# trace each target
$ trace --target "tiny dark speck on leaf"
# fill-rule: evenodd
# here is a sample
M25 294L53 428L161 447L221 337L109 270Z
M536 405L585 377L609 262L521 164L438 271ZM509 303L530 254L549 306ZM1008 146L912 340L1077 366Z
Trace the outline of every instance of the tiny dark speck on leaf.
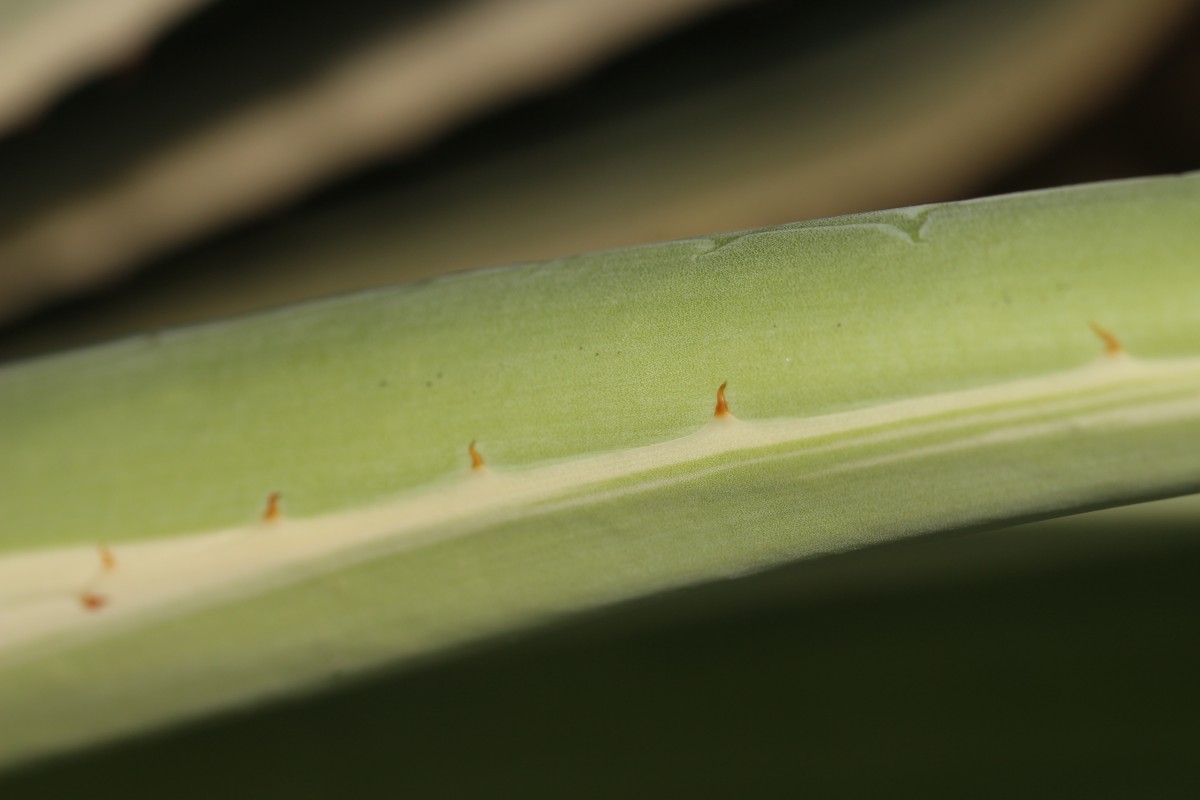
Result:
M432 382L427 380L425 385L428 387L430 387L432 386Z
M378 385L382 388L388 386L388 382L385 380L380 380Z
M443 378L443 374L442 372L438 372L436 376L437 379L441 379Z
M595 356L599 356L601 354L598 351L594 353Z
M839 322L835 324L837 328L841 328L843 323Z

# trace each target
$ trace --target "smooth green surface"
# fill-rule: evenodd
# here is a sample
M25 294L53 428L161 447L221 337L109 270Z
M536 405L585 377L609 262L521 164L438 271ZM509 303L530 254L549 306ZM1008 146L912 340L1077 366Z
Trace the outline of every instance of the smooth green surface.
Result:
M0 485L5 485L5 548L142 539L253 520L268 489L283 489L292 515L350 508L466 470L465 443L474 437L499 471L667 440L697 430L711 413L713 387L728 378L734 411L744 419L800 417L1067 370L1098 358L1090 318L1120 333L1131 354L1147 359L1196 355L1200 334L1200 274L1196 269L1200 175L1074 189L826 221L483 272L123 343L16 367L0 374ZM385 665L418 661L450 648L653 592L906 536L967 528L1200 489L1195 369L1173 381L1150 381L1145 398L1102 391L1085 407L1066 409L1046 400L1012 405L1019 419L982 411L957 425L899 426L906 435L882 441L847 437L842 450L823 450L806 439L763 453L679 462L621 494L585 493L575 505L531 507L443 526L429 544L404 551L384 541L344 562L321 563L233 599L74 638L26 659L0 663L0 762L11 763L337 682ZM1163 401L1186 407L1182 417L1157 415ZM1156 412L1114 422L1096 412Z
M793 565L764 574L661 595L522 637L506 637L414 670L380 671L363 683L335 683L321 693L110 746L0 778L0 795L12 799L80 796L207 798L325 797L612 797L626 794L726 798L733 796L918 797L1187 797L1194 782L1193 729L1200 702L1194 679L1199 657L1193 639L1200 547L1195 535L1198 496L966 536L929 537Z
M120 541L234 524L254 519L268 490L283 490L293 514L306 515L376 500L461 470L467 441L477 438L491 463L503 468L662 441L696 430L706 419L715 386L728 379L737 414L748 419L803 416L1073 367L1095 356L1096 342L1085 326L1093 318L1119 333L1132 353L1146 357L1188 355L1200 340L1200 285L1193 255L1200 246L1200 176L1093 187L789 226L763 232L651 246L454 277L181 332L150 336L0 371L0 483L6 487L0 550L73 542Z
M0 705L9 723L0 742L11 755L131 733L163 721L280 696L352 677L365 667L414 659L503 631L547 623L577 609L596 607L670 587L760 570L776 564L916 534L988 524L1086 507L1099 495L1114 503L1199 490L1200 459L1194 419L1191 424L1080 437L1068 432L1029 443L974 448L797 481L809 468L804 454L779 462L748 466L626 498L489 525L466 536L325 573L270 592L109 636L0 671Z

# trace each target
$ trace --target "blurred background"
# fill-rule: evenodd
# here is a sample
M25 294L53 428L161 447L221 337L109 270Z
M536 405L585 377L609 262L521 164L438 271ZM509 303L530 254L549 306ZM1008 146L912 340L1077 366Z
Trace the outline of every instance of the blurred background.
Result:
M0 362L359 289L409 282L460 270L836 214L1200 168L1200 3L1183 0L922 0L820 4L758 0L340 0L338 4L255 0L0 0ZM45 764L0 781L3 796L249 796L598 796L735 796L806 792L830 796L1196 796L1192 770L1198 724L1200 505L1192 498L1008 529L887 546L609 609L566 628L495 641L404 673L382 672L361 684Z

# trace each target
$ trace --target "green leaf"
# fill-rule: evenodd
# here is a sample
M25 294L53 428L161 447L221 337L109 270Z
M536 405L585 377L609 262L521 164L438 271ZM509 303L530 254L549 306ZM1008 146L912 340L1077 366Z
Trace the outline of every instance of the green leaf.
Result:
M875 542L1194 491L1200 464L1200 276L1195 269L1200 174L852 216L487 271L137 339L0 371L0 482L5 488L5 525L0 543L0 708L6 720L0 751L8 762L299 690L628 598ZM1105 354L1088 321L1115 332L1129 353ZM715 388L726 380L734 420L712 419ZM268 492L282 491L283 519L259 521ZM474 439L490 466L472 471L466 445ZM116 568L105 570L98 544L109 547ZM84 591L104 600L100 608L82 607Z

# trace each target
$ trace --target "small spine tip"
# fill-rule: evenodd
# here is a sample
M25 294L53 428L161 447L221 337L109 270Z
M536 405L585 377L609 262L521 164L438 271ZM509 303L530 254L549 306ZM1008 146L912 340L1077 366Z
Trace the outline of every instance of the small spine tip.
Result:
M110 572L115 570L117 565L117 561L115 556L111 550L104 544L98 545L98 553L102 568L105 572Z
M282 513L280 502L281 500L281 492L276 491L269 494L266 507L263 514L263 521L270 523L275 522L281 519Z
M471 469L475 471L479 471L486 468L486 461L476 448L476 441L472 440L467 448L471 459Z
M725 395L725 390L729 382L725 381L718 387L716 398L716 404L714 412L714 418L723 419L728 419L733 417L728 405Z
M1093 321L1089 321L1089 325L1094 333L1101 339L1104 344L1105 349L1104 351L1106 356L1117 356L1124 352L1122 345L1115 335Z
M93 592L84 592L80 594L79 599L82 607L87 610L94 611L101 609L107 604L108 600L106 596Z

